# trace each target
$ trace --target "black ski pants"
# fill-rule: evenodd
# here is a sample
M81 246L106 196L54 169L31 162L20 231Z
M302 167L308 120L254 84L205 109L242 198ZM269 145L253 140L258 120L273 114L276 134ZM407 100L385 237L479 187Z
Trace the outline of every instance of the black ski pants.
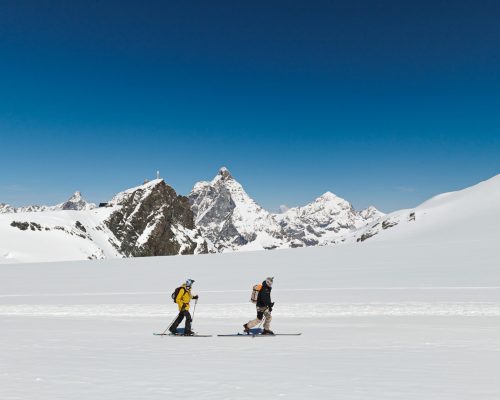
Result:
M192 317L188 310L182 310L184 311L180 311L170 330L175 331L184 318L186 318L185 327L185 332L190 332L191 330Z

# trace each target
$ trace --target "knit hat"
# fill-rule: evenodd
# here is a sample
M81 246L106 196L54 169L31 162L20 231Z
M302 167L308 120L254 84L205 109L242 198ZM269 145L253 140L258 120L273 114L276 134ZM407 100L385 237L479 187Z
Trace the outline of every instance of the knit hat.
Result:
M271 287L273 284L274 277L267 277L265 281L268 286Z

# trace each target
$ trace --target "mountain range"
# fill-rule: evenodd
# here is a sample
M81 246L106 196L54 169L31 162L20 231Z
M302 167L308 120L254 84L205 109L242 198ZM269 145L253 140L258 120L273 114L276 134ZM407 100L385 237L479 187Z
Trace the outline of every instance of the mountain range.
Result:
M330 192L325 193L307 205L288 209L282 213L270 213L254 201L226 168L221 168L212 181L197 182L187 196L178 195L173 188L160 178L119 193L101 207L86 201L78 191L67 201L54 206L32 206L16 208L0 203L0 263L92 259L210 253L333 245L345 243L361 243L374 237L379 238L398 225L397 231L406 231L406 226L418 225L420 221L428 221L426 203L414 209L399 211L385 215L372 206L357 212L350 203ZM498 176L489 180L499 187ZM467 214L468 210L457 213L456 218ZM439 198L454 198L442 194Z

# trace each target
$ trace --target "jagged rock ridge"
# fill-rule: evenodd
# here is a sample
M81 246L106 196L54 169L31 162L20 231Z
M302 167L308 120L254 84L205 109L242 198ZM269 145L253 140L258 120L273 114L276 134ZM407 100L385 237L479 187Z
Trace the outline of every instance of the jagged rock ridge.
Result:
M307 206L291 208L281 214L270 214L249 197L241 185L233 177L227 169L223 167L211 182L198 182L188 196L195 216L195 224L210 243L214 251L220 251L246 249L266 249L320 245L336 243L342 236L362 227L383 215L372 206L358 213L347 201L328 191Z
M236 250L254 241L262 248L275 248L284 244L284 232L272 215L250 198L243 188L232 176L227 169L223 167L219 171L216 177L211 182L200 182L196 184L188 197L195 217L195 225L200 228L203 235L209 242L212 250L221 251L225 249Z
M193 215L187 198L179 195L160 178L135 188L120 193L111 200L108 206L116 208L105 222L106 225L115 236L120 243L119 250L124 256L153 256L200 253L207 252L207 246L199 231L195 228Z

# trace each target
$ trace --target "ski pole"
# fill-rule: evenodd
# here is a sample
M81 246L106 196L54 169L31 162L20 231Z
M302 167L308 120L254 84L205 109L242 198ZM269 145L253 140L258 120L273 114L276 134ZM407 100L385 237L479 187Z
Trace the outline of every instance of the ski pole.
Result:
M259 328L261 327L264 322L265 324L266 317L264 314L263 318L257 327L257 329L261 329Z
M167 328L163 331L162 335L164 335L171 327L173 325L175 321L178 317L178 315L175 317L174 318Z
M192 322L193 320L194 322L194 317L197 303L198 299L195 299L195 304L193 310Z

